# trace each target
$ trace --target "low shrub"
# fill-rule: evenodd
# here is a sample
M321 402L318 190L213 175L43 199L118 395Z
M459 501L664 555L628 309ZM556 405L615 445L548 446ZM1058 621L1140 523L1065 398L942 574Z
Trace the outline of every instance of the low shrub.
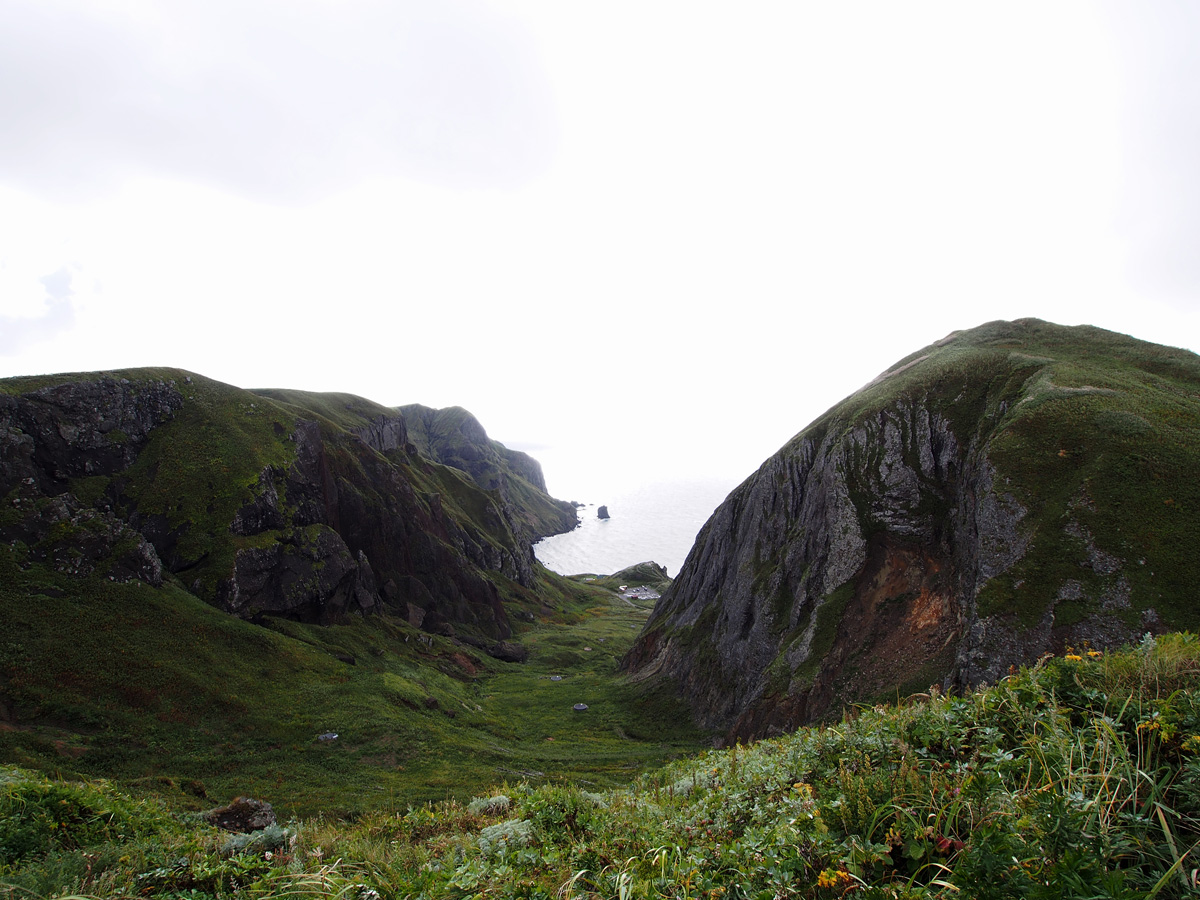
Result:
M149 813L134 801L100 783L92 784L53 781L9 768L0 784L0 861L9 864L55 851L87 848L106 842L118 842L158 827L159 813Z

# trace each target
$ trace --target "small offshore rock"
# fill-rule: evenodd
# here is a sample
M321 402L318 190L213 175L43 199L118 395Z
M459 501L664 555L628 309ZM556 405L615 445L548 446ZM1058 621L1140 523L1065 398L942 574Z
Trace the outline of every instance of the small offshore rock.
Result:
M597 514L598 518L603 519L607 519L611 518L606 505L602 505L597 509Z

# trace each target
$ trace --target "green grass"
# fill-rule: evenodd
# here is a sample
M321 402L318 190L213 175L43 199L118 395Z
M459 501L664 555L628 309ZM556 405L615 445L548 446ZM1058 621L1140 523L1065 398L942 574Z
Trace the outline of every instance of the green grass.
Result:
M252 840L235 840L190 817L96 780L49 779L18 769L0 770L0 896L116 897L147 895L205 900L236 897L427 898L811 898L1174 898L1194 896L1200 829L1200 639L1180 633L1147 640L1139 647L1103 654L1083 649L1014 673L993 687L963 696L920 696L898 706L860 707L841 721L744 747L691 755L602 791L566 779L508 779L470 800L408 805L380 803L353 816L292 819Z
M182 406L166 421L154 427L131 465L112 475L74 478L66 487L86 506L99 505L151 536L167 568L178 574L183 586L207 602L217 602L239 550L291 541L296 535L295 515L301 498L289 497L288 473L296 456L295 435L299 421L316 421L321 431L321 471L336 481L338 494L332 504L355 519L346 525L374 531L398 518L425 520L431 545L442 543L442 520L461 530L467 542L491 545L487 557L517 559L526 557L529 538L520 525L563 513L549 497L514 475L506 497L477 485L460 470L428 461L400 447L379 458L354 436L354 431L381 416L396 417L397 411L352 395L273 390L251 392L175 369L143 369L90 374L4 379L0 391L19 395L47 387L104 378L129 382L135 392L141 384L169 381L182 396ZM244 537L229 528L239 510L263 493L263 474L277 492L281 527ZM0 525L18 523L20 511L6 503L0 506ZM111 430L104 439L114 445L128 439ZM458 560L462 570L474 568L464 560ZM452 556L458 552L448 547L439 549Z
M373 419L384 417L391 418L396 416L396 410L355 395L333 392L315 392L279 389L255 389L249 393L274 401L302 418L316 418L347 430L360 427Z
M1063 533L1068 518L1083 524L1097 547L1127 562L1122 571L1130 582L1134 609L1156 608L1164 619L1188 628L1196 625L1191 590L1200 575L1200 564L1192 550L1200 536L1200 489L1193 478L1200 436L1200 410L1193 393L1200 381L1179 383L1146 374L1145 366L1118 359L1120 364L1102 368L1071 362L1042 373L990 444L990 455L1000 472L1012 480L1008 487L1029 512L1026 525L1036 536L1028 555L981 597L981 606L990 613L1011 607L1029 625L1040 617L1048 598L1036 594L1072 578L1092 583L1094 597L1101 581L1087 564L1088 548L1079 538ZM1022 581L1037 587L1020 596L1011 585ZM1150 567L1136 561L1150 559Z
M516 616L530 659L522 664L499 662L473 647L423 633L387 615L324 627L271 619L258 626L224 614L170 583L162 587L73 578L34 567L23 571L8 554L0 554L0 607L6 627L0 641L0 669L11 727L0 729L0 760L32 768L142 782L179 802L199 806L243 794L265 795L286 813L344 812L470 795L507 778L581 778L608 787L700 745L704 738L670 708L664 694L628 685L616 670L647 614L604 590L543 574L540 589L525 598L526 617ZM337 741L316 740L324 732L337 732ZM571 709L579 702L589 705L585 714Z

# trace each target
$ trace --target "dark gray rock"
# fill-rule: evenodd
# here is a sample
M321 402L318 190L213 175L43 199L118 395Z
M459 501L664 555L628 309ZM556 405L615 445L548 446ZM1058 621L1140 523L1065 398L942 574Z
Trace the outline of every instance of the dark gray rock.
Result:
M609 519L610 515L608 509L606 505L601 505L597 511L597 517L601 519Z
M497 495L497 514L515 534L530 545L543 537L572 530L579 522L572 504L549 497L540 463L525 453L511 449L489 438L481 423L467 411L459 407L435 409L416 404L399 407L408 426L408 435L421 454L441 464L451 466L467 473L480 487Z
M236 554L233 574L218 591L219 604L228 611L245 618L268 614L324 623L336 622L349 612L372 612L381 607L373 575L363 555L355 557L337 532L324 526L312 526L292 533L267 547L242 549Z
M106 376L97 378L74 380L37 389L17 396L0 395L0 488L0 497L8 492L22 479L33 478L41 491L50 494L62 491L70 477L113 474L130 466L153 429L170 420L183 405L183 397L174 384L166 381L135 382Z
M406 423L402 415L391 417L379 416L371 421L368 425L352 430L360 438L369 446L381 454L406 447L409 441Z
M918 639L932 642L904 653L904 664L912 672L946 651L943 633L959 634L962 602L951 580L934 576L949 572L956 557L969 579L976 582L979 554L965 547L961 516L945 515L962 493L974 497L983 483L963 484L960 477L966 454L943 417L904 400L844 431L832 424L805 432L734 492L704 527L684 567L657 607L626 663L644 675L663 672L681 681L702 725L746 738L816 718L835 700L832 688L841 667L818 628L829 604L847 603L835 594L841 587L850 592L866 573L887 581L907 572L912 592L933 602ZM696 668L693 649L662 637L683 628L697 629L696 640L716 651L710 666ZM1020 511L990 500L981 505L993 518L968 522L975 533L1009 526L998 510L1010 510L1019 521ZM782 667L787 673L784 697L773 693L767 670ZM864 623L865 628L908 628L904 618ZM798 673L824 666L828 676L807 681Z
M240 795L225 806L213 809L202 814L207 822L226 831L241 833L259 831L276 824L276 817L270 803Z
M244 536L252 536L270 530L282 529L287 523L287 519L280 507L280 499L276 484L276 475L271 467L267 467L260 473L255 499L244 505L237 513L230 527L232 533Z
M30 485L10 502L19 517L0 528L0 541L24 544L26 561L46 563L63 574L83 577L96 574L117 582L141 581L154 586L162 585L163 566L153 546L137 531L107 511L83 507L72 493L65 493L52 497L41 497Z
M514 641L501 641L488 648L488 653L495 658L504 661L521 663L526 661L529 656L529 650L525 645Z
M438 633L452 634L460 624L494 642L512 631L491 572L529 588L535 582L531 534L517 495L537 491L538 467L488 440L481 426L465 412L463 441L479 450L480 461L501 459L506 480L491 491L461 484L460 475L419 457L402 415L373 415L378 406L357 398L337 398L350 423L358 413L364 424L341 427L323 416L329 400L318 396L313 416L303 416L308 395L267 391L254 394L182 373L168 379L154 371L10 380L0 395L0 497L17 511L0 519L0 532L23 565L43 563L70 574L160 583L166 571L178 575L199 598L240 616L280 615L315 623L389 608ZM176 459L156 443L154 462L135 466L159 429L176 424L183 410L187 417L167 439L206 457L194 473L176 460L168 473L159 458ZM246 437L270 422L279 444L265 450L253 477L245 471ZM78 502L76 479L88 479L89 502ZM553 512L556 500L539 499Z

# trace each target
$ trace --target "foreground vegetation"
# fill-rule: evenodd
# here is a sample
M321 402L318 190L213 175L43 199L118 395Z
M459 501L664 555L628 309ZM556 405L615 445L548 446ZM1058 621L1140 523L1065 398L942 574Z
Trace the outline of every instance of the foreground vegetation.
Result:
M247 836L228 836L150 800L133 798L100 782L57 782L11 768L0 777L0 896L45 896L213 898L222 897L456 898L685 897L1179 897L1195 895L1200 863L1200 638L1184 634L1150 638L1124 652L1102 654L1084 649L1013 673L999 684L961 697L925 694L897 707L862 708L838 723L803 729L789 736L676 761L619 789L590 793L574 782L513 780L469 801L375 809L347 819L311 818Z

